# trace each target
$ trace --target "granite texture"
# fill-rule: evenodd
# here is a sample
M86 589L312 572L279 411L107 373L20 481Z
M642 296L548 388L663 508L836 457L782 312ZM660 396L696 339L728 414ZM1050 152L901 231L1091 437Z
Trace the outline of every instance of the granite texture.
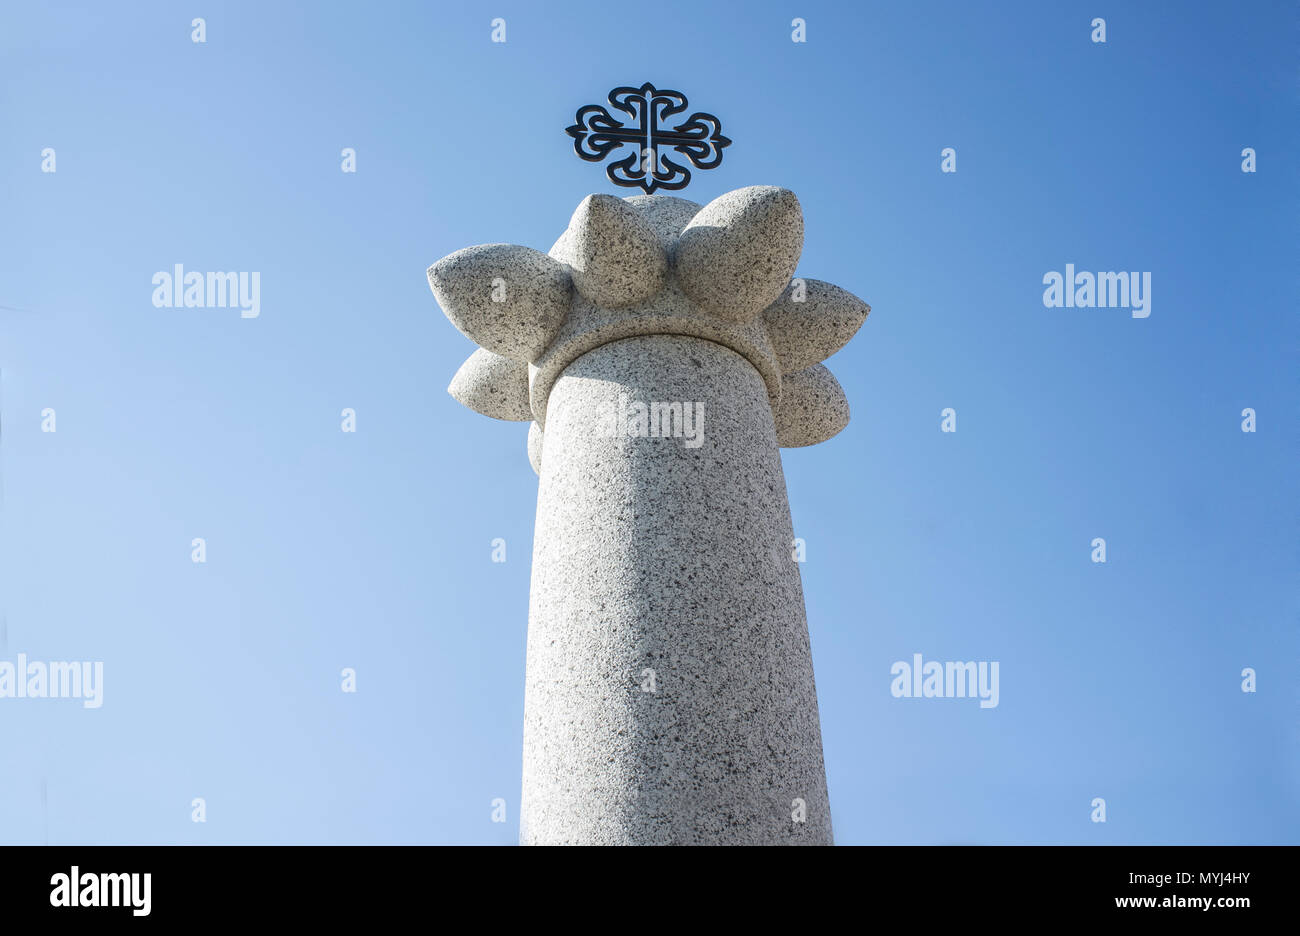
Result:
M803 222L801 207L793 191L773 186L751 186L724 194L703 207L680 234L676 246L673 269L684 291L702 308L719 317L740 323L747 322L779 296L795 271L802 250Z
M785 377L782 401L774 415L778 443L782 447L802 447L820 443L836 435L846 427L850 419L849 404L840 384L830 371L822 364L815 364L799 372Z
M607 343L575 359L552 390L538 498L527 650L521 843L605 844L830 844L832 839L812 666L798 564L790 557L793 535L783 473L765 381L744 357L714 342L682 336L642 336ZM691 449L682 437L609 436L605 416L621 395L628 400L704 403L701 445ZM806 803L806 821L792 820L795 799ZM642 690L652 669L655 692Z
M707 339L723 345L745 356L764 377L772 407L779 403L782 381L781 367L761 317L742 325L704 313L686 297L676 283L670 281L660 293L640 303L620 309L609 309L591 302L580 294L576 295L564 322L551 345L530 367L530 395L534 417L544 426L547 416L547 400L555 382L569 365L581 355L608 342L641 335L674 334Z
M610 308L619 308L650 297L662 290L668 271L667 253L654 227L631 206L614 196L594 194L586 197L572 216L562 256L554 252L550 256L568 263L576 289L591 302Z
M757 185L726 193L703 207L689 200L661 195L619 198L597 194L583 200L548 255L514 245L484 245L455 252L429 268L430 285L448 317L461 331L489 350L527 364L531 417L544 429L549 392L571 361L605 343L639 335L673 334L713 340L743 355L763 375L773 412L780 412L786 376L830 356L852 337L871 309L846 290L818 280L801 278L803 303L790 280L802 248L802 213L797 199L788 189ZM807 414L808 427L782 432L782 438L810 438L840 417L838 402L832 396L803 394L801 405L786 412ZM452 394L472 408L494 400L487 387L476 387L472 397L464 387ZM499 379L512 383L499 389L500 398L516 402L517 371L501 371ZM494 301L494 280L505 287L505 302ZM509 419L527 418L513 407ZM826 412L810 409L825 400Z
M449 394L456 400L477 413L501 420L514 421L533 420L529 398L528 365L479 347L454 375L448 389Z
M679 235L701 209L701 205L693 201L679 197L660 195L634 195L622 200L637 211L656 231L667 254L671 257Z
M540 426L534 421L530 425L527 441L527 455L534 472L540 476L541 470L544 434Z
M530 248L506 244L490 244L461 249L436 262L428 271L430 286L448 319L467 337L483 348L523 362L531 361L551 342L563 321L571 296L571 281L568 269L548 256Z
M485 245L452 253L429 269L430 285L452 324L481 346L451 381L451 395L478 413L530 423L526 451L539 480L527 648L521 841L527 843L648 844L830 844L832 836L805 611L779 447L813 445L842 431L850 416L845 393L821 361L853 337L870 308L830 283L803 279L803 303L790 282L802 249L803 219L797 198L786 189L758 186L727 193L705 206L670 196L589 196L547 254L512 245ZM505 302L495 301L494 281L506 287Z
M801 289L792 284L783 290L779 298L762 312L783 374L795 373L832 355L853 337L867 318L870 308L866 303L840 287L816 279L800 278Z

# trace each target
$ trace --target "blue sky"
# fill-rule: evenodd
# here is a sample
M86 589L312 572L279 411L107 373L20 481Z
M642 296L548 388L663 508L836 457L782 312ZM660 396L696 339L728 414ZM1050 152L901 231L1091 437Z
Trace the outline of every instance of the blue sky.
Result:
M0 842L514 842L517 836L526 623L536 480L525 458L525 425L488 421L453 402L444 387L473 346L441 316L423 276L431 261L466 245L504 240L547 250L585 194L615 191L598 166L577 160L562 129L615 85L653 82L720 116L733 145L683 193L701 203L746 184L780 184L798 192L808 230L799 273L841 284L874 307L858 338L829 362L853 405L853 423L830 443L783 453L796 533L808 543L803 573L836 838L839 843L1295 843L1300 836L1296 599L1296 14L1288 3L1144 3L354 4L311 8L204 0L200 5L8 4L0 14L0 484L0 659L103 660L104 706L91 711L72 700L0 699ZM892 698L890 665L917 652L927 659L1000 661L1000 704ZM260 271L262 313L153 307L151 277L180 263L190 270ZM1151 272L1152 310L1044 308L1042 276L1066 267ZM340 692L341 668L356 668L358 692ZM357 173L340 172L342 148L356 148ZM1257 669L1258 692L1240 691L1242 668ZM942 148L957 150L957 173L940 172ZM192 538L207 540L207 563L191 563ZM506 18L507 42L490 42L492 18ZM939 431L943 408L957 410L957 433ZM190 41L192 17L206 18L206 43ZM1089 40L1095 16L1107 19L1107 43ZM356 409L357 432L340 432L342 408ZM1242 173L1242 148L1257 150L1258 172ZM807 43L791 42L793 17L807 20ZM1106 799L1107 822L1090 822L1093 797ZM1106 538L1108 562L1091 562L1093 538ZM207 822L191 822L192 798L207 800ZM508 822L491 822L493 798L506 799ZM507 562L489 561L495 537L507 540ZM1241 432L1243 408L1257 411L1257 432ZM56 410L57 432L41 432L43 409ZM41 172L44 148L56 150L56 173Z

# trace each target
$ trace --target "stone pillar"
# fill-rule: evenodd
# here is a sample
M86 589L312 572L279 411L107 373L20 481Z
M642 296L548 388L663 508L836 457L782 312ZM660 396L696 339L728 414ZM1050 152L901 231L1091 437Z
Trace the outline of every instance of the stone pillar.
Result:
M453 253L430 269L431 286L452 323L482 345L451 382L451 395L479 412L502 419L533 420L527 448L540 477L528 634L521 841L526 844L831 844L832 834L806 617L779 447L820 443L848 423L848 402L821 361L853 336L870 309L830 283L792 278L802 242L802 216L792 192L759 186L726 194L703 208L678 198L590 196L548 255L509 245L487 245Z
M656 335L624 339L600 346L570 364L551 392L539 493L529 621L521 840L526 843L655 844L831 843L831 830L808 634L784 478L765 383L747 359L722 345L698 338ZM611 434L610 415L625 417L639 402L659 418L646 435ZM673 423L678 404L691 407L681 436L662 432L665 411ZM801 799L808 821L794 822L791 813ZM625 428L639 433L634 417Z

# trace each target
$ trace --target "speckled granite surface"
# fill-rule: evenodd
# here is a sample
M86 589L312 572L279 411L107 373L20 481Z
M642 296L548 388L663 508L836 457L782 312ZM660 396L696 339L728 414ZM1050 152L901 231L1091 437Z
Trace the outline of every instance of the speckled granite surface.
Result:
M848 425L849 401L823 361L851 339L871 310L859 298L826 282L793 277L802 249L803 213L793 192L769 185L726 193L705 206L669 196L588 196L548 254L515 245L493 244L459 250L429 268L430 286L451 323L481 346L452 379L450 394L474 411L503 420L530 420L527 455L540 480L528 636L521 842L530 843L643 844L830 844L832 835L804 604L779 448L823 442Z
M785 485L765 383L748 360L714 342L679 336L646 336L608 343L574 360L552 391L539 490L528 635L521 842L533 843L644 844L830 843L831 831L815 690L798 564L791 559L792 531ZM632 401L687 401L704 404L701 446L688 448L683 437L610 436L602 417L622 396ZM796 798L806 803L806 822L791 820ZM654 691L644 691L652 669Z

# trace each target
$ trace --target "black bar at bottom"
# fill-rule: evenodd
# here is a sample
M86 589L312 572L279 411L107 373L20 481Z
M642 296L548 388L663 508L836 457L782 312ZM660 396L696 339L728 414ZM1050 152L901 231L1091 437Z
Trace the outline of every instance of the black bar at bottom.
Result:
M559 926L566 920L681 923L685 907L704 904L702 919L810 904L820 911L847 904L864 923L876 912L902 915L917 922L1127 918L1142 924L1165 919L1178 926L1198 919L1220 926L1287 912L1297 856L1291 847L895 847L783 850L633 849L593 856L589 850L544 854L536 849L345 846L11 846L0 850L0 905L7 923L33 919L81 924L285 920L293 923L404 920L413 912L458 908L471 924L522 911Z

